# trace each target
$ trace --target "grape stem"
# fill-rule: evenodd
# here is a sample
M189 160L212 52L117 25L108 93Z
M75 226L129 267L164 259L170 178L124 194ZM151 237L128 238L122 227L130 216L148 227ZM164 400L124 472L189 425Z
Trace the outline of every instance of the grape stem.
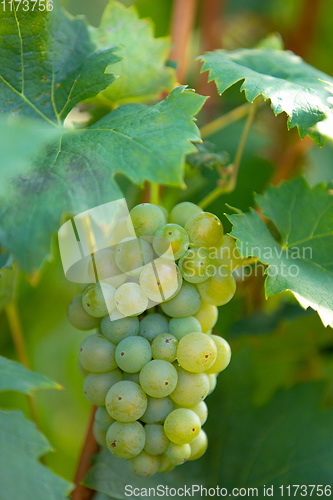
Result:
M159 188L159 184L155 182L150 182L150 203L157 205L161 204L160 203L160 198L159 194L160 189Z

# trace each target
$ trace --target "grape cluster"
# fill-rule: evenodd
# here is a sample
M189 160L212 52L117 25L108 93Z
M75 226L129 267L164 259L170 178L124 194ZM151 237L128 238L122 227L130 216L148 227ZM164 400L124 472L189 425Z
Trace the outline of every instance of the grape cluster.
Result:
M242 260L230 235L224 235L221 221L214 214L203 212L196 204L184 202L175 206L169 215L162 207L151 204L139 204L131 210L130 216L137 238L126 238L114 248L107 249L95 257L95 268L112 277L101 280L88 286L84 292L73 299L68 310L69 321L78 329L85 330L97 328L98 332L84 339L79 349L78 366L84 379L84 394L89 401L98 407L95 415L94 434L98 443L117 457L128 460L134 474L144 477L160 472L167 472L186 461L200 458L207 449L207 435L201 428L209 415L204 399L215 389L217 375L228 366L232 354L227 340L211 333L218 317L217 307L227 303L235 294L236 284L232 272Z

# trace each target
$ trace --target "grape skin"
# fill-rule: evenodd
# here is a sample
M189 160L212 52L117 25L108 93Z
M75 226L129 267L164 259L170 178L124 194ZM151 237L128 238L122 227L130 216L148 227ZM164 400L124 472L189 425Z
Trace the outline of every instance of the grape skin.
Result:
M152 358L152 350L150 344L147 340L142 337L128 337L120 342L117 346L115 352L115 358L118 366L124 371L128 373L135 373L140 371Z
M153 243L153 247L156 253L161 256L166 253L171 246L172 251L174 259L177 260L182 257L187 250L189 246L189 238L187 233L183 227L179 225L175 224L169 223L155 233L155 237Z
M153 455L160 455L165 452L169 444L169 441L165 434L164 429L162 425L154 424L147 424L145 427L146 437L146 441L144 449L148 454Z
M182 202L174 206L171 212L169 218L169 222L180 225L180 226L185 227L186 223L192 216L197 215L203 212L201 208L193 203L189 202Z
M187 251L179 261L179 267L182 274L185 280L191 283L200 283L206 281L210 276L213 272L212 263L209 257L208 251L206 249L199 247L201 248L193 248Z
M99 318L103 317L114 310L115 306L115 295L116 289L112 286L108 284L104 283L94 283L96 284L89 285L83 294L82 299L82 303L83 307L87 313L94 317Z
M197 414L191 410L186 408L179 408L170 413L167 417L164 423L164 430L166 435L169 440L176 444L186 444L191 442L199 433L201 426L200 420Z
M158 258L152 263L148 265L141 271L139 281L142 289L149 299L157 303L171 298L177 291L182 282L182 277L177 265L173 262L164 258Z
M95 268L91 259L88 265L88 275L92 283L96 281L95 270L96 268L98 281L102 282L101 281L111 285L117 289L121 284L125 282L126 277L117 266L115 262L115 251L110 248L105 248L100 250L94 254L94 258Z
M89 402L97 406L103 406L105 403L105 398L108 391L114 384L122 380L122 373L117 369L110 372L100 373L91 373L85 378L84 385L84 393Z
M155 398L162 398L171 394L174 390L177 384L178 379L176 370L172 364L162 360L153 360L144 366L140 373L139 379L141 386L148 395Z
M208 374L209 382L210 386L208 394L209 395L215 390L217 383L217 375L215 374Z
M174 408L174 404L169 397L157 398L148 397L148 401L147 408L141 419L144 423L149 424L162 424L167 416Z
M215 335L211 335L212 339L216 345L217 349L217 355L215 363L206 371L207 375L220 373L222 371L229 365L231 358L231 350L230 346L227 341L223 338Z
M127 238L119 243L116 248L115 260L117 265L122 272L132 276L138 276L144 267L152 261L153 257L153 252L149 244L144 240L140 238Z
M177 386L170 397L177 405L188 408L193 406L205 399L209 391L210 387L208 376L205 372L195 373L191 373L177 366L178 380Z
M93 434L97 443L102 447L107 447L106 442L106 430L101 428L96 421L95 421L93 425Z
M73 326L79 330L90 330L98 327L100 322L99 318L96 318L87 313L83 306L82 301L83 294L79 294L73 298L68 308L67 315L70 322Z
M191 461L196 460L202 457L206 451L208 446L208 439L206 434L203 429L201 429L197 437L193 439L194 440L190 443L191 453L191 454L188 460Z
M108 448L112 454L119 458L130 459L140 454L144 447L145 443L145 432L142 424L137 421L128 423L124 423L116 421L109 427L106 436L106 443Z
M125 316L129 316L138 315L145 311L148 305L148 299L142 290L140 286L136 283L125 283L116 290L115 296L115 301L116 307L120 313L121 313Z
M162 315L157 313L151 313L146 316L140 321L140 335L146 339L151 342L160 334L168 332L168 322L166 318Z
M200 420L201 426L205 423L208 417L208 409L206 403L203 401L201 401L201 402L194 406L189 408L191 410L195 412L198 416Z
M172 317L179 318L184 317L191 316L198 312L200 308L201 302L200 296L194 285L187 283L183 283L182 287L176 296L170 300L166 302L161 303L161 307L164 313Z
M107 431L111 424L115 421L108 413L105 407L101 406L97 408L95 415L95 421L99 427L103 430Z
M203 333L190 333L182 338L179 343L177 349L177 360L180 366L187 371L196 373L208 370L215 362L217 355L217 349L215 344L211 337Z
M172 363L175 361L176 357L178 343L177 338L170 334L160 334L153 340L152 345L152 355L154 359L158 359L166 361Z
M159 457L150 455L145 451L143 450L138 456L134 458L129 460L130 469L136 476L141 477L148 477L154 475L158 471L159 465Z
M100 373L112 371L118 367L115 360L115 345L110 342L103 336L99 334L93 334L84 339L80 346L78 357L80 363L84 369L94 373Z
M117 345L121 341L130 336L134 336L138 335L139 331L139 319L136 317L127 317L122 319L111 321L109 316L107 316L102 319L101 324L101 331L104 336L111 342Z
M181 444L183 445L176 444L171 442L166 451L165 454L166 459L174 466L180 465L186 462L189 458L191 454L191 449L190 444Z
M137 236L153 236L157 230L163 227L166 223L166 218L162 210L158 206L153 204L144 203L136 206L130 211L130 216L135 232Z
M188 316L190 317L178 318L172 318L169 323L169 332L176 337L177 340L180 341L182 337L190 333L197 332L201 332L201 324L195 316Z
M217 217L217 216L208 212L202 212L189 218L185 225L185 229L189 236L190 241L196 246L201 247L216 247L219 243L223 235L223 227L221 221Z
M212 305L219 306L225 305L227 303L232 299L235 293L236 289L236 284L235 279L232 274L228 273L224 268L220 267L217 271L215 275L211 277L206 281L197 285L198 290L203 300Z
M206 333L214 327L217 321L218 317L218 310L217 306L212 305L202 300L201 302L201 306L198 312L194 316L200 323L202 330L202 332Z
M111 417L120 422L132 422L139 419L145 413L147 406L147 396L139 385L130 381L122 381L113 385L106 394L105 402L106 408Z

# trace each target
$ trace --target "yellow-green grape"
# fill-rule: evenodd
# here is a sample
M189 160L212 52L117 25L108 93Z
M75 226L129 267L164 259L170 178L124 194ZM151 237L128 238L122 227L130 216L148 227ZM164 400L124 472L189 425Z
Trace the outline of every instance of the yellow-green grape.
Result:
M168 332L168 321L162 314L154 313L150 313L142 319L139 326L140 331L140 335L146 339L150 342L156 337L160 334Z
M171 363L161 360L153 360L144 366L141 371L139 376L140 384L144 391L150 396L154 398L162 398L171 394L174 390L177 384L178 377L177 376L177 371Z
M142 270L144 266L151 262L153 258L153 252L151 246L146 241L141 238L127 238L120 242L116 247L115 259L117 265L122 272L132 276L138 276Z
M201 401L201 402L194 406L189 409L193 411L198 415L202 426L205 423L208 417L208 409L206 403L203 401Z
M149 477L153 475L158 472L159 464L159 457L151 455L149 455L146 451L142 451L139 455L134 458L129 460L129 465L131 470L133 474L139 477Z
M146 436L146 440L144 449L148 454L153 455L160 455L165 452L169 444L169 441L165 434L164 429L162 425L154 424L147 424L145 427Z
M123 380L128 380L136 383L139 384L139 372L135 373L131 373L123 372Z
M208 395L209 395L215 390L217 383L217 375L215 374L208 374L209 381L210 385L210 387Z
M141 270L139 281L141 288L148 298L153 301L159 303L162 301L170 299L177 291L182 281L181 275L177 265L169 259L159 258Z
M206 372L208 374L215 374L219 373L225 369L229 365L231 358L231 350L230 346L227 341L223 338L215 335L211 335L211 339L213 340L216 345L217 349L217 355L216 359L214 363Z
M125 283L116 290L115 296L115 301L116 307L120 313L121 313L125 316L135 316L140 314L145 311L148 305L148 299L142 290L140 286L136 283Z
M104 282L117 288L126 281L126 277L118 267L115 261L115 253L114 249L110 248L105 248L98 251L94 254L94 263L91 259L88 265L88 275L91 281L91 282L95 282L97 277L99 282Z
M201 332L201 325L197 318L193 316L182 318L172 318L169 323L169 332L176 337L177 340L180 341L182 337L190 333L197 332Z
M94 373L100 373L112 371L118 367L115 360L115 345L110 342L101 334L93 334L84 339L80 346L78 356L80 363L84 369Z
M161 208L156 205L148 203L143 203L134 207L130 212L130 216L135 232L137 236L153 236L157 230L163 227L166 223L166 218Z
M93 434L97 443L102 447L106 447L106 430L101 428L96 421L95 421L93 425Z
M181 465L182 464L186 462L189 458L191 454L191 449L190 444L181 444L183 445L173 443L171 442L168 447L165 453L165 456L169 463L173 466Z
M171 245L172 250L174 259L177 260L186 252L189 246L189 238L187 233L183 227L179 225L175 224L166 224L163 228L159 229L155 234L153 242L153 247L157 255L161 256L167 253Z
M174 404L169 397L160 398L156 398L148 397L148 403L147 408L144 414L141 418L142 421L147 424L162 424L169 413L174 410Z
M218 246L215 249L214 247L210 249L210 255L214 262L220 266L225 267L230 272L242 264L243 260L238 250L235 239L228 234L224 234Z
M158 472L161 473L165 473L169 472L174 469L175 465L171 464L171 463L167 458L165 453L160 456L160 462ZM173 445L176 446L181 446L179 445Z
M167 333L165 334L160 334L153 340L151 348L152 348L152 355L154 359L158 359L166 361L171 363L175 362L178 343L177 339L172 335Z
M177 366L178 382L176 388L170 396L173 401L178 405L184 407L191 407L197 404L204 399L208 394L210 386L208 376L205 372L195 373L191 373Z
M147 406L147 397L145 393L139 385L130 381L121 381L112 386L106 395L105 402L106 409L112 418L121 422L132 422L139 419L145 413Z
M182 202L176 205L175 205L170 214L169 218L169 222L180 225L180 226L184 227L188 220L193 216L199 214L203 212L201 208L197 205L193 203L189 202Z
M106 443L108 448L112 454L119 458L126 459L131 459L138 455L143 450L145 443L145 432L142 424L137 421L129 423L124 423L115 421L109 428L106 435Z
M107 316L102 319L101 324L101 331L104 336L111 342L117 345L120 342L126 338L132 336L136 336L139 332L139 319L136 317L128 317L117 320L111 321L110 317Z
M114 371L103 373L91 373L85 378L84 385L84 392L85 396L89 402L97 406L103 406L105 403L105 398L108 391L114 384L122 380L122 374L119 369L112 370Z
M203 300L210 304L217 306L223 305L229 302L233 297L235 293L236 289L236 282L234 277L225 268L219 267L216 271L215 275L211 277L206 281L197 285L200 294Z
M200 309L201 301L200 295L197 290L195 286L189 283L183 283L183 284L180 290L177 295L170 300L166 302L161 303L161 307L164 313L171 317L181 318L194 315Z
M167 220L168 220L169 214L168 210L164 207L160 205L155 205L157 206L161 209L166 219Z
M105 316L115 309L115 295L116 289L112 286L105 283L95 283L88 286L84 292L82 298L82 303L83 307L88 314L97 318L100 318Z
M216 345L215 344L211 337L203 333L190 333L182 338L179 342L177 349L177 360L180 366L187 371L196 373L205 371L213 365L216 359L217 353Z
M182 274L185 280L191 283L200 283L206 281L214 272L214 268L208 252L205 248L200 247L198 248L193 248L187 251L179 261L179 267Z
M95 415L95 421L98 426L103 430L107 431L111 424L115 421L109 414L104 406L101 406L97 408Z
M73 298L68 308L67 315L70 322L74 327L80 330L90 330L98 327L100 322L99 318L94 317L87 313L83 306L82 301L83 294L79 294Z
M81 363L79 358L78 357L77 362L79 372L84 379L90 372L83 367Z
M191 453L191 454L188 460L191 461L196 460L202 457L206 451L208 446L208 439L206 433L201 429L197 437L190 443Z
M203 212L193 216L187 221L185 225L185 229L189 236L190 241L194 246L205 247L212 247L218 245L223 235L223 227L221 222L217 216L208 212Z
M209 304L202 299L201 304L199 311L195 314L195 318L199 321L203 332L206 333L214 327L217 321L218 317L218 309L216 306Z
M200 420L197 414L191 410L187 408L179 408L170 413L166 418L164 425L164 430L166 435L168 439L174 443L179 444L186 444L191 442L199 433L201 426Z
M152 358L152 351L149 341L141 337L136 336L126 338L117 345L115 353L115 357L117 364L121 370L125 371L129 373L136 373L140 371Z

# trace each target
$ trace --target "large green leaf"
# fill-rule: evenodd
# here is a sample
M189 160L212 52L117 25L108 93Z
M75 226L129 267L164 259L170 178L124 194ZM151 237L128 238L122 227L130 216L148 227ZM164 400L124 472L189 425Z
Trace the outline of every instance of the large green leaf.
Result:
M241 49L232 51L219 50L207 53L199 58L203 61L202 71L209 71L209 81L214 80L221 95L227 89L239 81L243 81L241 89L245 94L247 100L251 102L260 95L271 101L271 106L276 116L284 111L288 116L288 129L297 126L301 137L309 134L318 144L322 144L324 139L317 133L310 129L318 122L322 121L329 111L331 106L328 101L329 93L323 80L332 83L333 81L331 77L306 63L298 56L289 51L266 49Z
M119 76L109 88L102 92L101 98L104 103L106 97L111 103L147 99L159 95L162 91L171 89L175 80L175 73L173 69L165 65L170 51L170 41L166 38L154 38L153 26L150 20L140 20L135 7L127 8L119 2L111 0L104 11L99 29L92 29L93 38L99 47L104 47L111 44L119 44L119 53L124 59L106 70L114 72Z
M311 188L303 178L298 178L288 182L283 183L278 187L271 187L262 195L257 195L256 200L264 215L272 221L280 233L282 239L281 244L274 238L257 212L252 209L249 213L228 216L233 225L232 235L237 239L237 245L243 257L254 256L269 266L266 271L267 277L265 283L266 296L268 297L284 290L290 290L304 308L310 307L317 310L325 326L329 325L333 327L333 262L332 258L333 240L333 198L326 186L322 184Z

